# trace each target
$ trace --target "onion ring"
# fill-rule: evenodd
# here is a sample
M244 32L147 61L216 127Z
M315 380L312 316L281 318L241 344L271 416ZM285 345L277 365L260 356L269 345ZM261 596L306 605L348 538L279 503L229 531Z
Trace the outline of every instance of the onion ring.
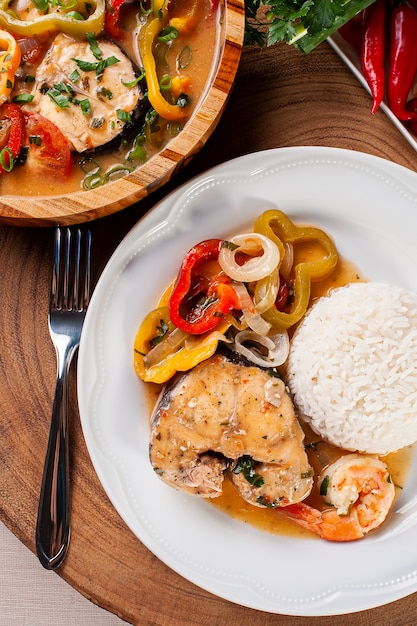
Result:
M218 259L220 265L222 269L228 276L234 280L244 282L251 282L259 280L271 274L280 262L280 253L276 244L270 239L264 235L257 233L249 233L238 235L229 240L236 247L233 249L225 245L221 248ZM246 261L243 265L239 265L236 261L236 253L244 253L249 254L252 258ZM262 250L262 255L253 256L251 255Z

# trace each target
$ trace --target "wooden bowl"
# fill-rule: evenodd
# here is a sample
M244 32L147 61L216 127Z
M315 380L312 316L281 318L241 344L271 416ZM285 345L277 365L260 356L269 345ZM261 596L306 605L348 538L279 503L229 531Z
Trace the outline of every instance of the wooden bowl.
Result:
M215 69L212 75L211 82L199 107L179 135L171 140L163 150L130 174L118 180L95 189L54 196L3 196L0 200L0 221L11 225L34 226L68 225L93 220L119 211L145 197L168 181L201 149L215 128L223 111L237 71L243 44L244 28L244 0L220 0L222 14L220 22L221 29Z

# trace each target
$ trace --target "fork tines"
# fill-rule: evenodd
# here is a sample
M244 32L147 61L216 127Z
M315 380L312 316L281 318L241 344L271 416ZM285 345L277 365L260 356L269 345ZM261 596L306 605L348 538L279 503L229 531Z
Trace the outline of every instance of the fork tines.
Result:
M88 306L90 293L91 271L91 233L89 229L84 230L80 228L73 230L69 227L57 227L55 235L55 245L53 274L51 286L51 305L57 310L82 311Z

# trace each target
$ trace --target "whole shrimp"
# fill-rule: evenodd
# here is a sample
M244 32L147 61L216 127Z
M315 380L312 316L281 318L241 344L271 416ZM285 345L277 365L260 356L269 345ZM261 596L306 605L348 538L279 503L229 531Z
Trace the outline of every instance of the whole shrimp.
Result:
M395 495L395 488L388 471L386 464L377 458L355 454L349 454L340 458L321 473L318 484L320 490L320 494L324 499L325 504L331 507L320 511L302 502L277 509L280 514L292 520L301 526L317 534L322 538L331 541L350 541L360 539L368 532L378 527L385 519L392 505Z

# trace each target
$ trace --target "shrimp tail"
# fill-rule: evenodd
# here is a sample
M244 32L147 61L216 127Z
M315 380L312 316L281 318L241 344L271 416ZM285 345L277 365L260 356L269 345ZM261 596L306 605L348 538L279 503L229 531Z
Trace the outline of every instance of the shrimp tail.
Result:
M350 514L345 516L339 515L335 509L331 509L321 512L301 502L290 505L277 510L277 514L282 515L293 521L300 526L318 535L323 539L330 541L341 542L351 541L361 539L365 534L359 523L355 510L352 510Z

